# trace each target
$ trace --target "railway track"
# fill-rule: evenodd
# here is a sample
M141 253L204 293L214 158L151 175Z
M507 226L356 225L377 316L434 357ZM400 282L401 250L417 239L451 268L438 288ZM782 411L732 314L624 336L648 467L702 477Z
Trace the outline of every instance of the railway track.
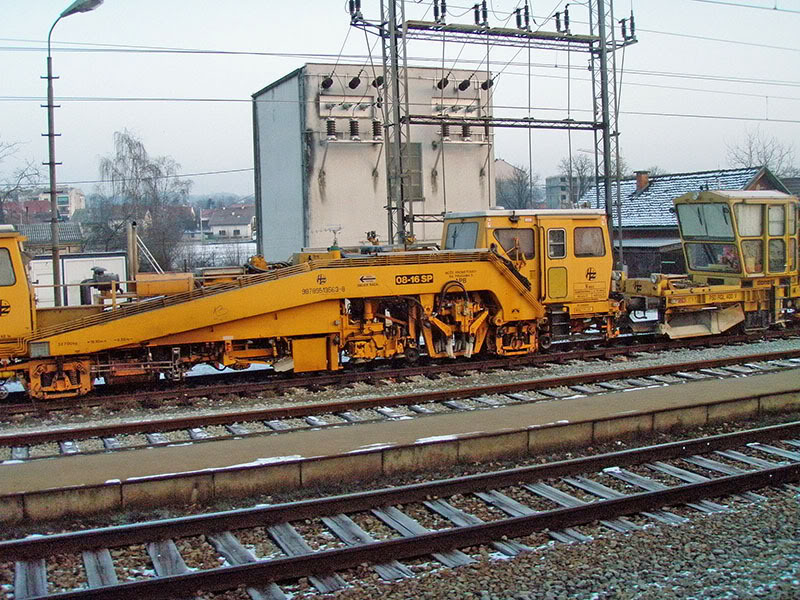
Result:
M318 593L331 593L348 585L367 564L386 582L413 576L414 561L434 561L451 568L472 563L481 546L510 557L529 550L525 537L540 531L561 543L592 542L585 525L632 534L647 524L681 524L694 514L726 512L731 502L762 502L767 500L752 490L800 481L800 422L559 462L393 488L238 510L0 542L0 558L14 564L14 595L19 598L155 598L188 597L199 591L222 591L244 586L251 599L284 599L296 591L298 579L305 578Z
M357 366L338 372L299 376L276 374L270 370L192 377L179 384L160 381L158 388L138 387L134 390L114 386L107 390L99 389L85 397L45 402L27 400L22 392L11 393L0 405L0 420L16 415L37 414L96 407L155 406L167 401L188 402L200 398L219 398L229 396L248 397L270 392L279 394L290 388L304 388L314 391L331 386L340 387L364 382L369 383L385 380L401 380L420 375L435 378L443 374L457 375L470 372L520 368L577 361L609 360L615 357L640 353L647 354L679 349L713 347L795 337L799 334L793 329L732 336L728 335L680 340L652 341L655 337L648 335L624 336L608 342L595 340L578 343L578 349L560 351L554 346L550 352L514 358L449 361L394 368L383 364L371 365L369 371Z
M7 461L26 461L57 456L74 456L179 444L208 442L227 439L286 433L312 428L320 429L383 420L407 419L455 411L465 411L607 393L612 391L669 385L712 378L746 377L760 374L800 368L800 349L792 351L757 354L745 357L730 357L655 367L651 366L516 382L506 384L349 399L344 401L318 403L253 410L240 410L208 415L137 421L107 425L49 429L0 435L0 455Z

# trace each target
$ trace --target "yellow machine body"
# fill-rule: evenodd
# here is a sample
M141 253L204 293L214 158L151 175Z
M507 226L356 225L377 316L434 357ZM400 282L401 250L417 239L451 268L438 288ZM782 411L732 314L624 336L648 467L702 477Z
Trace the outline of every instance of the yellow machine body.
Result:
M653 275L648 279L641 278L622 280L619 289L635 304L637 299L657 301L660 310L658 329L673 338L689 337L721 333L741 324L746 329L759 329L797 319L796 305L800 294L798 283L798 201L794 197L774 191L705 191L683 195L674 201L689 275Z
M555 339L567 339L590 329L603 337L616 335L614 324L624 307L609 295L612 260L604 214L599 211L498 211L446 215L442 250L373 252L363 255L340 250L300 252L291 263L254 274L232 275L207 281L182 275L146 276L135 282L138 298L104 307L78 307L77 312L38 321L23 262L19 236L0 237L0 249L7 247L15 283L0 288L0 294L17 309L1 318L8 325L0 341L0 377L18 377L32 396L45 398L79 395L91 389L93 376L104 376L109 382L179 376L198 362L241 369L258 362L297 372L340 369L343 360L358 361L399 357L414 360L422 350L432 358L467 356L483 352L509 357L535 352Z

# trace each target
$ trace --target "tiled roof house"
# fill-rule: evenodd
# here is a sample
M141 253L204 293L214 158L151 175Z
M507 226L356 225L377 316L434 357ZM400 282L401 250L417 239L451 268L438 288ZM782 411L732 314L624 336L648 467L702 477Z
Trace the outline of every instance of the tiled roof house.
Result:
M34 254L50 254L52 249L51 223L35 223L33 224L19 224L14 227L23 235L27 237L24 248ZM80 224L76 222L58 222L59 247L64 251L73 253L82 251L84 244L83 236Z
M743 168L649 176L647 171L638 171L635 177L625 179L620 182L621 189L623 256L630 276L646 276L653 272L676 273L685 272L676 216L673 211L673 199L687 193L703 189L732 190L776 190L788 193L786 186L765 167ZM604 208L604 185L599 185L599 199L594 187L590 188L581 199L581 204L596 208ZM612 197L616 196L616 184L612 185ZM617 216L615 211L614 220L615 232L617 225Z

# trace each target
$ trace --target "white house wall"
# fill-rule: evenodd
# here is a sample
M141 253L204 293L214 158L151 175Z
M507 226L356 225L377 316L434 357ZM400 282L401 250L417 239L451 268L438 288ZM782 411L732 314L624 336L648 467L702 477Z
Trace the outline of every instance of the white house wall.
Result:
M306 243L303 188L302 123L300 77L288 78L254 97L254 132L256 159L256 207L259 251L269 260L284 260Z
M272 254L271 249L289 249L289 236L295 237L291 249L296 250L302 245L317 247L329 246L333 240L331 229L341 228L337 238L341 245L356 245L365 240L367 231L376 231L382 243L387 241L386 148L384 142L373 138L372 120L384 120L381 110L375 107L376 89L370 85L374 74L352 65L337 65L333 85L325 91L320 85L331 72L332 65L308 64L302 70L254 97L258 100L289 87L303 94L306 168L298 178L298 169L288 164L287 139L279 146L285 162L275 162L272 158L277 149L260 140L256 161L261 173L261 215L258 219L261 241L268 259L283 258L289 253ZM461 140L461 127L452 126L450 140L443 143L438 126L412 126L411 142L421 144L423 201L414 204L414 213L432 213L485 210L490 206L490 181L494 182L493 155L480 128L472 127L472 141ZM442 92L435 87L442 74L438 69L410 68L409 73L409 99L412 113L481 116L486 114L486 92L478 89L486 74L474 76L470 86L464 93L457 90L458 83L473 73L466 71L452 71L449 84ZM256 102L258 140L287 131L287 122L278 118L279 107ZM301 179L306 211L301 210L297 197L277 205L267 194L267 179L275 189L280 179L285 193L300 194L295 182ZM438 241L441 236L441 223L414 223L416 239ZM350 140L349 120L358 118L361 140ZM325 123L329 117L336 121L336 141L329 141ZM293 218L273 219L270 213L280 208L293 211ZM347 83L360 72L361 84L352 90ZM305 224L302 238L296 228L302 214ZM297 160L292 142L292 160Z

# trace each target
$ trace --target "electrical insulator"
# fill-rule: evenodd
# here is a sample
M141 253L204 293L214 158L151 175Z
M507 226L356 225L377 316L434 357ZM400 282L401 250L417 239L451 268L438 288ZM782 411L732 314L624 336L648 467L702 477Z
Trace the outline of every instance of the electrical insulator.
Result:
M627 40L628 39L627 32L626 19L621 19L620 21L621 29L621 33L623 40Z
M524 19L525 28L526 30L530 30L530 11L528 3L526 2L523 9Z
M564 31L568 33L569 31L569 14L568 3L565 7L564 12Z
M439 0L434 0L433 9L434 16L434 20L437 24L441 21L440 20Z
M379 75L371 82L371 84L374 88L378 88L382 86L384 82L384 77Z
M465 141L471 141L471 129L470 125L465 124L463 125L462 126L462 140Z
M321 83L321 87L326 90L330 88L333 84L334 82L332 78L333 77L328 76L323 79Z
M447 13L446 0L441 0L441 23L444 24L445 22Z
M372 120L372 136L374 140L382 140L383 138L382 123L378 120Z
M360 85L361 81L359 76L357 75L350 80L348 84L349 88L354 90L355 89Z
M473 8L474 12L474 15L475 25L480 26L480 6L479 4L475 4Z
M487 90L493 86L493 79L489 79L481 83L481 89L483 90Z
M458 86L458 90L463 92L464 91L468 89L470 85L470 79L466 79L461 82L460 82Z
M441 136L443 141L450 141L450 128L449 124L445 123L442 123L441 128Z
M355 1L353 0L349 0L349 11L352 19L355 17Z
M562 32L561 23L561 13L556 11L555 16L556 24L556 28L558 32Z
M436 87L441 90L448 86L449 84L449 80L447 76L446 76L442 78L437 82Z
M635 38L635 24L633 12L631 10L630 19L629 17L630 23L630 34L631 38Z
M483 24L484 26L488 26L488 11L487 4L486 0L482 0L482 10Z
M516 23L518 29L522 29L522 20L521 9L517 8L515 11Z
M356 141L360 140L359 122L358 119L350 119L349 124L350 135L350 139Z
M328 118L326 121L326 131L327 139L332 141L337 139L336 126L336 121L332 118Z

